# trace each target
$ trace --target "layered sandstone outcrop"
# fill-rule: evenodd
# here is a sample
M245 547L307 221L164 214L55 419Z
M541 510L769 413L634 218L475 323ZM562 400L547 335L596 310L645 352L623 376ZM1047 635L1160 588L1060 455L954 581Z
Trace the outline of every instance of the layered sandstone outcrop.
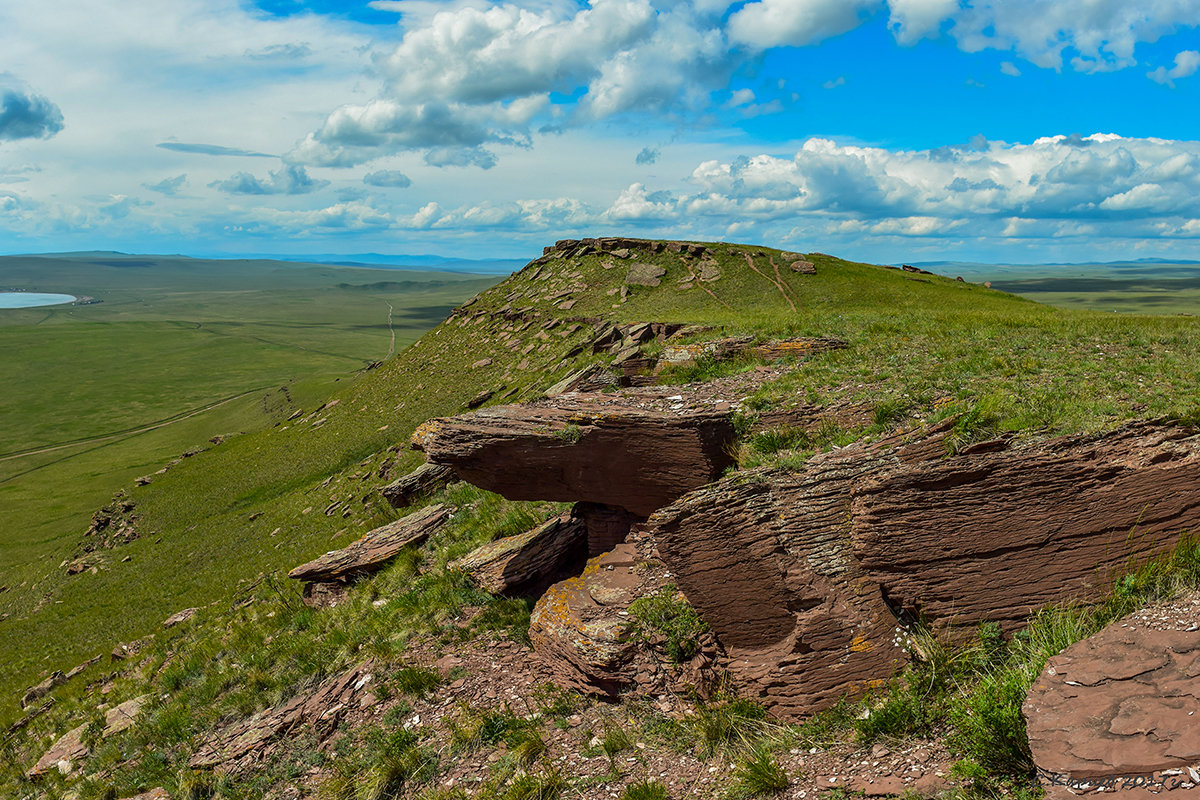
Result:
M855 486L851 511L853 551L871 580L880 585L894 607L913 617L972 626L981 619L997 621L1009 629L1019 626L1032 610L1070 598L1092 601L1110 589L1115 576L1136 561L1175 545L1182 531L1200 531L1200 440L1187 429L1139 423L1107 435L1064 437L1034 446L958 456L896 469Z
M804 471L768 470L737 474L686 496L649 518L648 530L657 540L660 554L688 598L712 628L726 653L731 673L777 713L786 717L829 706L846 693L860 692L889 676L907 657L896 641L898 623L882 592L856 561L847 529L854 485L866 476L891 466L936 458L945 450L939 435L906 442L898 438L871 448L850 448L813 459Z
M554 582L580 571L586 558L587 546L587 526L583 519L569 513L559 515L529 531L487 543L451 564L451 568L468 574L476 585L488 592L505 595L538 595Z
M318 558L293 568L287 577L305 582L304 595L312 605L328 605L336 603L344 593L346 584L382 569L406 548L422 544L449 520L455 508L442 504L434 504L371 531L345 548L327 552Z
M905 655L896 645L897 624L921 619L947 631L991 619L1012 628L1037 608L1068 599L1097 597L1119 570L1176 545L1182 532L1200 527L1200 441L1186 429L1138 423L1106 436L1068 437L1012 449L998 442L946 457L943 430L926 432L908 443L896 440L847 448L812 459L802 472L770 470L741 473L687 495L651 517L648 524L665 562L726 649L732 674L782 716L806 714L889 676Z
M413 434L413 447L425 452L430 462L450 466L465 481L515 500L584 501L614 506L644 517L683 494L715 479L734 461L730 451L735 434L728 412L685 409L676 411L644 409L603 396L565 395L552 404L495 406L455 417L429 420Z

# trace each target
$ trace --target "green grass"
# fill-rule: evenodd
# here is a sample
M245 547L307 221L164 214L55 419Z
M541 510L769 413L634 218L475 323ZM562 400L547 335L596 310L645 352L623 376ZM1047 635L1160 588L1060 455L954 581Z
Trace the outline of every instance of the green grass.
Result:
M629 613L632 617L637 631L643 638L660 640L670 661L678 663L688 660L697 654L700 648L699 637L707 631L708 627L674 585L667 585L656 593L636 599L629 607Z
M263 514L275 522L257 543L244 540L223 554L225 537L247 524L249 513L224 521L225 533L198 542L188 521L168 536L146 536L106 558L101 574L68 579L58 565L72 556L93 513L137 476L150 475L159 483L170 483L170 477L151 475L188 449L213 447L207 439L282 427L297 409L313 410L365 366L387 355L395 333L397 348L411 343L459 301L495 280L476 276L301 266L262 262L200 262L166 259L134 268L65 260L0 257L0 286L56 285L64 291L103 297L103 304L0 311L0 364L10 381L0 401L0 504L5 510L0 540L0 615L0 647L12 655L0 670L0 720L14 715L13 699L47 669L63 669L147 631L161 616L235 592L238 584L293 558L312 540L293 532L304 506L284 514ZM406 277L381 289L340 288L337 283L378 281L379 275ZM325 517L306 534L326 539L341 528ZM245 558L245 568L229 582L221 563L227 558ZM290 530L272 540L266 535L279 526ZM391 330L387 318L389 303L394 308ZM371 505L367 514L388 513Z
M645 780L628 785L622 791L619 800L668 800L669 796L666 787L656 780Z
M448 645L493 629L520 640L528 623L527 603L486 598L445 568L449 561L494 538L527 529L562 508L559 504L513 503L458 484L427 500L453 502L461 512L419 552L402 558L331 613L305 609L281 572L393 518L399 513L380 502L375 489L422 460L405 448L413 428L431 417L458 413L483 389L503 403L533 398L568 372L604 355L565 356L590 336L589 318L719 325L716 335L839 336L851 346L797 361L792 372L754 392L747 405L757 413L801 401L822 406L863 402L875 409L871 428L809 432L777 431L742 444L756 459L793 458L906 423L960 416L954 447L995 436L1107 430L1133 417L1196 415L1192 392L1200 374L1200 330L1191 318L1114 315L1052 308L984 287L813 255L817 276L783 275L798 308L794 312L775 284L747 268L739 245L713 245L722 278L709 286L720 302L701 290L678 288L687 271L674 253L645 257L668 271L659 288L633 287L626 303L605 292L620 285L626 268L607 270L596 256L557 266L581 277L532 280L533 268L486 292L468 311L531 307L563 322L541 341L518 320L467 321L458 315L377 368L336 379L332 372L312 380L302 397L258 412L259 399L132 438L138 447L89 449L0 485L0 500L23 516L6 530L4 577L0 645L9 656L0 685L6 699L50 669L64 669L123 640L157 631L146 674L121 677L112 701L151 689L157 698L144 725L114 743L101 743L92 759L128 794L159 781L176 790L193 741L221 721L241 718L290 698L300 689L371 654L402 672L407 641L417 635ZM1020 756L1011 710L1013 692L1050 644L1099 625L1100 616L1046 624L1048 632L997 647L984 635L969 655L937 656L898 683L861 725L861 739L909 736L952 724L963 735L959 750L989 780L1008 780ZM700 704L689 718L647 720L642 731L654 741L708 758L748 759L778 734L809 742L854 735L853 714L842 708L786 734L747 700L722 697ZM65 579L56 565L111 492L207 437L204 433L239 433L129 490L140 516L142 539L116 550L100 572ZM455 719L460 751L511 743L537 751L529 722L512 709L465 709ZM47 737L94 707L79 685L58 689L56 710L33 724L30 736ZM531 797L567 791L566 780L533 755L532 778L495 787ZM1132 578L1120 588L1127 608L1174 582L1183 568L1178 563L1155 579ZM402 759L353 769L377 771L377 785L426 791ZM130 298L75 310L112 315L96 324L132 325L138 304ZM339 315L370 294L365 290L310 291L315 311L326 294ZM685 655L691 625L675 608L657 616ZM187 605L205 606L200 618L175 632L161 633L161 618ZM567 313L546 296L573 280L589 285ZM238 787L243 796L260 797L281 773L266 771L260 782ZM955 721L959 709L989 709L977 730ZM453 620L466 607L483 607L475 629L463 630ZM11 775L0 780L0 791L20 798L26 787ZM694 378L744 369L736 365L706 365ZM296 340L309 347L325 334L315 327ZM1000 753L1010 766L977 760L983 751ZM42 319L44 327L78 324L60 315ZM124 764L121 752L145 753L137 764ZM500 342L504 328L518 338L515 349ZM306 413L288 421L294 405Z
M731 795L735 797L759 798L779 794L789 786L789 779L769 749L760 747L744 757L738 762L734 774L734 784Z

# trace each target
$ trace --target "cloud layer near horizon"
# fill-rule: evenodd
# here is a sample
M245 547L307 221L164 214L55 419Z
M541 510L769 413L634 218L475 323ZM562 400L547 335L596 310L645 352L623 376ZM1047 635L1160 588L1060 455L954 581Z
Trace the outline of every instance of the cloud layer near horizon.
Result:
M8 248L104 246L139 249L138 241L259 242L353 236L352 249L456 248L508 255L551 237L621 231L851 247L864 257L898 246L959 248L959 252L997 252L1012 243L1047 243L1091 253L1115 243L1196 255L1200 146L1195 141L1119 134L1142 116L1123 110L1149 92L1184 118L1200 61L1193 1L997 0L593 0L373 0L369 9L387 25L303 9L279 16L234 0L201 0L181 7L136 0L110 8L101 27L86 0L68 0L55 16L14 0L0 0L0 49L8 58L0 77L0 222ZM937 113L916 145L891 136L869 104L842 109L821 99L852 95L882 76L855 70L862 54L837 49L854 32L876 31L894 66L935 58L962 71L946 91L947 124L971 112L950 113L968 87L1015 115L1052 117L1053 104L1026 104L1016 87L1059 84L1064 105L1087 83L1127 74L1142 88L1112 100L1111 126L1088 101L1078 100L1085 138L1065 114L999 142L978 138L937 132ZM919 72L895 90L919 106L933 81ZM268 159L258 166L234 172L229 157Z

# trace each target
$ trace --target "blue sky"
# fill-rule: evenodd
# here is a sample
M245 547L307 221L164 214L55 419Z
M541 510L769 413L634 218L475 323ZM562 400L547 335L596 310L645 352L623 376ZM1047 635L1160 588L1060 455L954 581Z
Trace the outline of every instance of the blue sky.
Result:
M525 257L558 238L613 234L740 240L885 262L944 259L1031 262L1200 257L1200 3L1195 0L782 0L577 0L305 2L293 0L92 3L68 0L50 6L0 0L0 253L93 249L194 254L428 252L468 257Z

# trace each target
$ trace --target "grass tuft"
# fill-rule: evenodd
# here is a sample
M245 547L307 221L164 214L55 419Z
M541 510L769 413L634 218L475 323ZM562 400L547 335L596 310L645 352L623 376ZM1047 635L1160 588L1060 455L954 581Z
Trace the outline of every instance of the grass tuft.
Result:
M647 638L657 637L661 639L669 659L677 664L696 656L700 648L699 639L709 628L674 585L667 585L654 594L639 598L629 605L629 613L634 620L637 632Z
M740 759L737 763L734 773L735 782L732 794L738 797L764 797L780 793L789 787L789 779L770 750L764 747L758 747Z
M658 781L648 779L627 785L619 796L619 800L668 800L669 796L666 787Z

